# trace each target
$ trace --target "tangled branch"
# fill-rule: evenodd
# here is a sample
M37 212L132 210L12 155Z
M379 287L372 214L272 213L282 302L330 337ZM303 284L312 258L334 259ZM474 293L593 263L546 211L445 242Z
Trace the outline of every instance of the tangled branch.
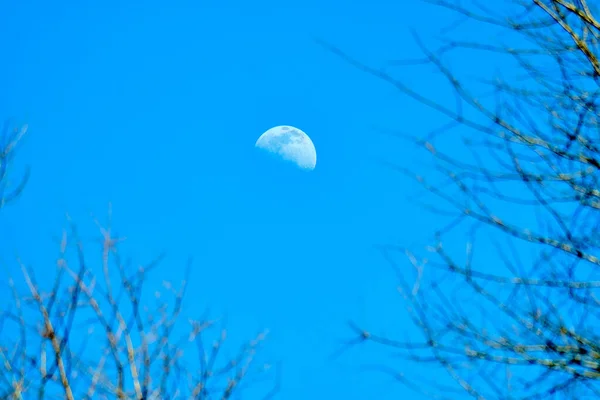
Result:
M75 225L71 223L69 230L63 233L55 277L49 288L37 279L34 269L19 261L23 280L10 278L8 282L12 293L12 300L8 308L0 311L0 399L90 399L95 398L118 399L227 399L264 381L267 385L265 398L272 396L278 388L268 365L260 364L256 356L268 333L263 331L242 346L231 359L222 355L228 333L218 321L205 318L188 320L182 327L182 304L188 285L189 263L180 286L164 280L162 290L158 290L148 299L148 277L162 260L161 256L147 264L135 266L131 260L122 259L120 248L123 238L114 237L110 229L100 226L102 250L97 266L89 260Z
M423 376L410 378L393 366L384 369L413 389L436 398L454 398L461 394L479 399L596 398L600 395L600 157L600 25L594 5L584 0L524 0L497 7L472 1L468 5L442 0L427 1L460 16L476 27L454 40L446 30L438 47L431 48L414 35L424 55L423 59L389 63L394 66L433 66L458 99L456 107L440 102L385 71L365 65L337 47L321 42L326 48L360 70L394 86L398 90L447 120L441 128L416 135L395 134L428 154L436 163L431 175L423 176L394 162L385 164L416 180L435 200L435 205L427 207L449 222L437 231L433 243L425 252L385 245L380 250L397 274L400 292L406 301L408 314L420 333L420 338L401 341L356 328L359 339L398 350L408 361L435 366L446 372L446 381ZM513 76L489 78L489 73L474 81L463 78L449 66L466 51L481 68L487 59L512 65ZM496 32L493 40L480 42L473 38L472 32ZM456 246L457 239L463 243L463 250Z

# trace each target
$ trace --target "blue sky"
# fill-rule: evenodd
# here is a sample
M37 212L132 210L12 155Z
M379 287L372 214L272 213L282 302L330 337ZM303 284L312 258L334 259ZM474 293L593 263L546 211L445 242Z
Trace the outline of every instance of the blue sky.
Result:
M153 279L181 279L185 258L194 257L186 314L200 314L208 307L213 315L226 315L233 341L248 338L263 327L272 331L264 356L284 363L281 398L394 398L407 390L387 378L358 370L380 356L356 349L331 362L328 358L350 334L345 321L351 319L392 332L409 329L390 269L372 246L379 243L412 243L424 239L440 222L405 200L417 188L394 172L377 165L376 159L392 159L410 165L418 160L411 148L374 132L373 125L413 132L441 123L391 87L353 69L312 42L317 36L345 49L364 62L378 66L391 59L418 56L408 29L416 28L424 35L433 34L445 17L418 2L361 1L181 1L170 3L153 1L5 2L0 5L0 50L4 56L0 69L1 115L29 123L30 130L19 160L32 166L32 178L21 201L2 212L1 247L5 254L17 253L43 274L52 272L57 249L53 238L59 234L67 211L89 236L94 233L90 215L103 219L112 201L115 227L127 237L127 251L141 263L166 250L168 257ZM252 146L263 131L280 124L297 126L311 137L319 155L316 169L310 174L262 157ZM433 93L438 89L430 82L431 67L405 78Z

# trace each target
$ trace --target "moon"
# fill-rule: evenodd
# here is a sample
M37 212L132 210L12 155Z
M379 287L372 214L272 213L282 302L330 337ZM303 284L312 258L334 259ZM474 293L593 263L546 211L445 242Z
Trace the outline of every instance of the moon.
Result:
M289 162L293 163L300 168L306 170L315 170L317 156L315 147L309 136L301 130L292 126L281 125L271 128L262 134L255 143L255 147L269 152L276 155Z

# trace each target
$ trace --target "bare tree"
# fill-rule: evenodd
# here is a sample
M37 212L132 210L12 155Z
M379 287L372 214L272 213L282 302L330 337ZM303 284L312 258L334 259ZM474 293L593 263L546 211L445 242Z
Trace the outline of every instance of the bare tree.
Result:
M121 399L192 399L229 398L257 380L271 379L268 365L256 363L255 356L266 336L264 331L246 343L230 359L221 355L226 338L226 331L214 320L207 319L189 320L182 327L182 304L187 285L186 278L178 285L163 280L163 288L147 298L145 283L150 273L159 265L161 257L145 265L135 266L130 260L123 260L118 250L119 238L112 237L110 230L101 228L103 242L98 274L94 272L93 263L87 260L75 226L71 225L69 234L63 234L55 279L46 291L36 277L35 270L20 262L23 279L8 279L13 298L11 307L0 314L0 355L3 367L0 373L0 398ZM267 397L273 396L275 387L265 391ZM75 262L69 262L71 251Z
M418 392L437 398L473 397L479 399L598 398L600 394L600 18L599 3L582 0L523 0L492 2L430 0L433 5L459 18L440 34L438 45L426 45L415 35L424 58L392 63L399 68L433 68L447 83L457 102L447 103L410 86L406 80L398 79L389 64L385 70L367 66L338 48L321 41L322 45L360 70L388 83L448 121L437 129L413 135L394 133L430 154L434 167L424 177L397 163L387 163L415 180L436 200L428 209L439 214L440 221L449 221L436 232L430 246L422 250L385 246L380 250L396 271L410 317L421 336L403 338L382 336L364 327L355 327L359 342L377 343L415 363L416 376L399 369L399 362L379 367ZM482 76L470 79L451 67L459 57L468 57ZM503 63L502 76L485 72L485 63ZM434 374L435 366L447 374Z
M257 354L268 332L261 332L237 349L228 346L224 323L206 316L199 319L187 319L183 308L190 262L180 285L164 280L161 287L153 289L148 282L150 276L159 265L163 256L144 264L137 264L122 255L122 239L111 231L109 210L109 224L106 228L96 221L100 234L101 251L93 258L75 225L70 220L60 239L60 252L53 271L44 266L44 279L38 279L41 270L32 267L22 260L17 260L19 274L0 280L0 300L10 299L7 305L0 303L0 399L65 399L74 400L98 398L107 399L221 399L236 398L252 390L252 397L268 399L276 396L279 381L278 370L258 361ZM7 169L17 143L25 133L25 129L4 135L0 181L6 184ZM2 194L5 202L12 200L21 192L25 184L25 181Z

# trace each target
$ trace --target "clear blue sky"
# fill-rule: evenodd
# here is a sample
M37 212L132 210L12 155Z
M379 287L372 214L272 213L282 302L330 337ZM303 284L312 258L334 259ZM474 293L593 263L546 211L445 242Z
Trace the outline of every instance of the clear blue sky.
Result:
M334 361L327 359L350 334L345 321L350 319L394 333L409 328L391 270L372 246L379 243L411 243L425 238L439 223L405 199L416 188L396 173L375 164L377 159L396 159L411 164L415 156L400 143L374 133L373 125L412 131L436 125L439 121L421 118L422 109L390 87L354 69L317 46L311 39L318 36L349 51L358 59L379 67L388 59L418 56L408 28L417 28L425 36L434 32L444 18L418 2L358 1L174 1L152 1L4 2L0 5L0 53L0 114L28 122L31 129L19 160L32 166L32 179L19 203L3 211L0 247L5 255L17 252L43 276L53 271L57 247L53 239L64 225L64 212L69 212L87 235L92 235L91 213L102 219L112 201L115 227L128 237L127 250L139 262L147 261L164 249L169 257L153 277L157 285L163 279L181 280L185 258L191 254L195 259L185 313L200 314L208 307L214 316L226 315L233 341L250 337L263 327L272 331L264 356L284 364L281 399L334 398L347 399L396 398L407 390L387 378L358 370L363 364L378 362L377 356L355 348ZM316 169L310 174L261 157L253 147L258 136L270 127L284 124L295 125L311 136L319 155ZM432 69L405 78L416 84L428 83Z

